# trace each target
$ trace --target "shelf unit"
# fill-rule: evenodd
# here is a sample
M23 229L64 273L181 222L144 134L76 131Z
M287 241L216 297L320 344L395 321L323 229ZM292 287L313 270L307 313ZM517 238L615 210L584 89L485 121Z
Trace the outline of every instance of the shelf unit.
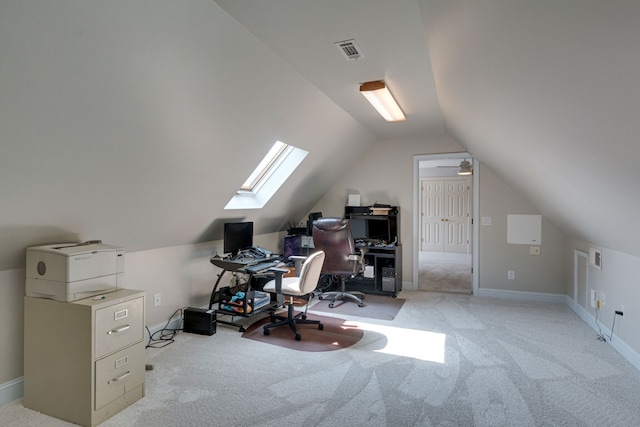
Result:
M348 279L346 283L347 289L356 290L366 293L395 296L402 290L402 262L401 258L402 248L399 243L399 210L397 206L392 206L387 209L385 214L375 214L371 207L363 207L345 206L345 217L351 221L357 248L366 250L365 257L366 265L365 274Z

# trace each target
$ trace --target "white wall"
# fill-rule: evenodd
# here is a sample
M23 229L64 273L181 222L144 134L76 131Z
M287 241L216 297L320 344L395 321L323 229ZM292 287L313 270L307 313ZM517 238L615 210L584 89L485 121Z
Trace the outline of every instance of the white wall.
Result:
M367 206L376 202L399 206L400 214L400 242L402 246L402 272L403 282L413 283L413 243L414 235L413 226L413 155L436 154L465 151L452 139L445 135L435 135L423 138L380 139L358 159L314 207L311 211L322 211L324 216L335 216L342 217L348 194L361 194L361 205Z
M488 167L480 166L480 218L476 219L479 230L479 288L486 289L564 295L566 291L566 268L564 257L567 237L546 218L542 216L542 242L540 255L531 255L529 245L507 244L507 215L512 214L540 214L537 210L502 181ZM482 217L491 218L491 225L482 225ZM515 280L508 280L507 271L515 271Z
M134 252L125 253L125 288L146 291L146 324L150 329L164 325L177 310L186 307L204 307L208 305L212 289L218 274L221 270L210 263L209 258L217 253L222 254L222 240L198 244L177 246ZM25 293L25 269L20 269L0 271L0 324L5 325L0 331L0 388L4 384L17 379L23 375L23 300ZM282 249L282 233L273 233L254 236L254 244L280 253ZM153 307L153 295L161 292L163 303L158 307ZM228 284L231 275L226 273L221 282L221 286Z

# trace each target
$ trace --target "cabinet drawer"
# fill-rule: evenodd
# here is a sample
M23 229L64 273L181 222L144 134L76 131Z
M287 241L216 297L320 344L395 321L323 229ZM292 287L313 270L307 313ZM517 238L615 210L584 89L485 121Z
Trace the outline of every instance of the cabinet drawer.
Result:
M145 367L145 358L144 343L141 342L104 358L96 362L95 377L95 411L115 400L123 396L128 392L144 383Z
M144 326L143 298L137 298L132 300L109 306L96 311L95 352L95 357L99 358L105 355L118 350L138 341L143 340Z

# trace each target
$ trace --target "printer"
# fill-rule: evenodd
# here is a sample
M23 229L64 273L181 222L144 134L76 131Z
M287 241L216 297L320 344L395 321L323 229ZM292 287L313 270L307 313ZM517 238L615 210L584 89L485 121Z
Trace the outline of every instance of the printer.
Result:
M124 287L124 247L103 244L100 240L77 243L64 243L30 247L26 251L26 295L30 297L42 297L64 302L73 301L115 291Z

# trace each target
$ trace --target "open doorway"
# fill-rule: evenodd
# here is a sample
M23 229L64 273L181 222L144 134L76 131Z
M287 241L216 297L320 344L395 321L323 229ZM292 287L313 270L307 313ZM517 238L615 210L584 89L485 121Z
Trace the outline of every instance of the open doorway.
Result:
M477 282L473 273L476 272L477 258L475 229L473 220L477 205L474 189L477 185L477 175L472 172L477 163L466 153L452 153L448 154L414 156L414 286L415 290L463 293L477 293ZM464 167L469 174L459 174L461 163Z

